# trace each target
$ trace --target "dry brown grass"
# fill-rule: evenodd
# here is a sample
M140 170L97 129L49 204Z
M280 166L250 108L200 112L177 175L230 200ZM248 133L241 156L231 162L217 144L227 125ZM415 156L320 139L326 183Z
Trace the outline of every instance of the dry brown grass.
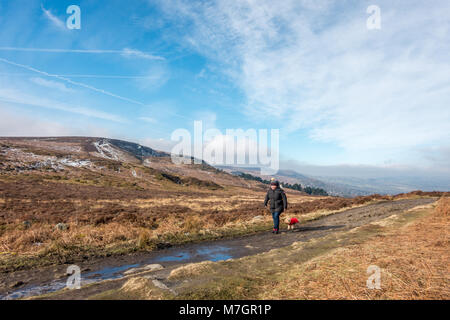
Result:
M95 255L96 250L102 253L106 250L113 252L118 248L120 252L154 248L161 242L181 243L189 241L250 232L270 225L271 217L267 209L263 207L264 191L243 189L235 187L213 192L190 189L178 189L170 191L164 189L144 190L77 184L49 181L52 175L48 173L39 173L17 177L11 177L0 183L0 252L5 260L12 254L28 256L34 254L45 253L55 247L72 248L77 254L84 250ZM388 200L393 197L376 195L351 198L305 196L295 192L287 191L289 199L288 214L299 217L301 221L313 219L349 208L364 205L373 201ZM62 231L55 230L56 223L64 223L68 225L68 230ZM89 177L79 172L74 172L75 177L81 176L90 181L97 177ZM254 216L264 216L257 223L251 222ZM31 223L31 227L25 229L24 222ZM111 177L106 175L102 179L107 182Z
M171 271L168 278L169 279L171 280L181 278L189 278L193 276L196 276L204 272L207 272L214 264L214 262L210 261L201 261L203 262L195 263L191 263L177 268Z
M139 238L142 232L150 232L142 228L138 228L129 223L120 223L115 222L107 224L101 225L95 227L88 225L78 226L74 223L68 224L68 230L61 231L55 229L54 225L42 224L33 225L30 229L24 230L17 228L5 233L0 239L0 251L11 253L32 254L49 248L54 243L73 246L72 245L98 247L103 247L121 242L134 241Z
M441 197L438 202L437 205L436 210L438 214L445 216L450 215L450 197Z
M131 249L134 245L139 249L149 248L160 240L169 237L190 237L200 234L217 234L228 232L232 229L246 229L255 223L251 221L254 216L261 215L266 217L258 223L263 224L270 223L271 218L267 210L261 205L262 193L251 193L243 196L234 194L230 196L220 195L201 197L195 194L189 198L185 193L171 198L137 199L130 201L107 199L101 199L96 201L75 199L69 200L54 199L50 200L20 199L9 200L4 205L3 226L0 230L0 253L34 254L49 248L56 242L68 246L81 246L95 248L103 248L116 245L128 245ZM372 201L388 199L390 198L378 195L348 199L334 197L320 198L298 195L289 197L293 200L287 214L298 216L302 221L314 219L324 215L367 204ZM66 223L69 228L65 231L54 230L57 222ZM27 229L21 224L25 221L32 221L31 227Z
M115 298L126 299L144 299L159 300L164 299L164 294L161 289L157 288L152 282L152 281L144 277L134 277L129 280L123 284L122 288L120 290L121 294L120 298L116 296ZM96 296L95 299L112 299L108 295L108 293Z
M379 235L361 244L344 247L288 270L280 282L264 288L263 293L258 297L265 299L446 299L450 299L450 286L449 267L450 257L449 250L450 220L448 216L448 199L441 200L434 214L429 215L398 230L393 230L388 233ZM366 270L369 265L375 265L381 267L381 290L371 290L366 287L366 281L368 277Z

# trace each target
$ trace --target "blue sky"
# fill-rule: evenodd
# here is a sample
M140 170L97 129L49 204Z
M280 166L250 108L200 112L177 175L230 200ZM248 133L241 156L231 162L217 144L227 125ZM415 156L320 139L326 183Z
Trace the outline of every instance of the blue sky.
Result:
M80 1L42 1L0 0L0 135L83 135L121 138L168 150L171 146L170 135L177 128L192 129L193 120L203 120L206 127L215 127L223 131L227 128L280 128L280 158L286 163L294 161L301 167L315 166L393 169L416 171L425 170L450 174L450 58L450 3L446 1L314 1L310 0L258 1L245 0L187 1L180 0ZM67 7L73 3L81 7L81 30L70 30L66 27ZM365 9L373 3L381 8L381 30L368 30L365 23L369 16Z

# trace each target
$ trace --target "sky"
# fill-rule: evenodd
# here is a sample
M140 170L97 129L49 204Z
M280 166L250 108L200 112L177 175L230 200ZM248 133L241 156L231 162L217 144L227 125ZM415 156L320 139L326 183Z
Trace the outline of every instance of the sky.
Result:
M280 129L280 159L283 166L317 174L360 176L400 173L450 175L450 1L415 1L243 0L190 1L186 0L71 1L0 0L0 136L49 136L72 135L97 136L125 139L167 151L174 145L170 134L181 127L192 131L194 120L202 120L204 128L230 129ZM68 29L66 21L72 15L66 11L71 4L80 7L80 29ZM373 4L380 8L380 29L369 29L366 22L373 14L366 9Z

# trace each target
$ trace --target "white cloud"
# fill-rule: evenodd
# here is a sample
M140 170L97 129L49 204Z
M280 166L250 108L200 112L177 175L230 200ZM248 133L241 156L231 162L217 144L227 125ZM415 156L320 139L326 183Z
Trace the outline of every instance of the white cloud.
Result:
M121 50L97 49L73 49L51 48L36 48L14 47L0 47L0 51L8 51L29 52L52 53L68 53L91 54L119 54L124 57L128 58L135 57L151 60L165 60L165 57L155 55L148 53L143 52L135 49L125 48Z
M140 144L144 145L156 150L168 152L170 153L172 149L177 143L177 142L165 139L160 139L146 138L139 141Z
M154 91L160 88L165 85L170 78L170 71L168 67L163 64L154 64L146 68L145 74L143 77L134 79L133 83L134 82L139 89L147 91L151 90Z
M75 81L59 75L49 73L32 67L27 65L21 64L2 58L0 58L0 61L13 66L37 73L44 76L49 77L63 81L67 83L93 91L121 100L138 105L145 106L145 104L139 101L118 95L108 91L101 89L95 87L81 82Z
M411 176L422 177L427 177L432 179L438 177L445 179L446 177L450 177L450 172L449 168L442 168L427 166L399 165L371 165L359 164L361 165L351 164L323 165L318 165L310 163L301 162L294 160L281 160L280 163L282 169L290 169L307 175L314 176L339 177L351 177L367 179L376 178L382 179L386 177L394 178Z
M0 136L66 136L73 135L96 136L109 136L108 131L97 126L86 125L82 127L71 127L71 126L45 119L34 117L36 116L31 117L23 114L19 114L15 112L10 112L11 108L6 104L0 102L0 113L3 115L0 118Z
M195 113L195 120L202 121L202 125L203 131L212 128L216 128L217 114L211 111L200 111Z
M94 109L81 106L76 106L33 95L20 90L2 87L0 90L0 101L10 104L17 104L64 111L85 116L121 123L126 123L127 120L119 116Z
M204 141L204 160L212 164L223 165L227 164L234 165L238 164L243 165L251 165L258 166L258 153L259 147L255 130L255 137L248 136L236 137L232 135L228 135L224 134L216 135L211 139ZM234 150L227 150L227 146L234 146ZM232 159L231 163L227 163L227 159ZM218 154L214 154L217 150Z
M36 119L26 116L22 116L8 112L8 107L4 107L2 102L0 106L2 117L0 117L0 136L63 136L73 134L73 132L63 125L61 124L46 120L37 121Z
M343 2L290 0L284 1L235 1L220 0L204 3L193 3L189 1L164 1L165 11L180 23L184 21L185 43L202 54L228 67L226 72L242 89L247 99L246 112L255 121L268 119L284 124L287 131L306 130L312 139L336 144L352 152L376 151L382 153L394 149L406 149L421 145L444 142L450 140L450 89L448 85L450 41L450 28L447 14L449 5L448 1L395 3L383 1L377 3L381 8L382 30L372 31L366 29L367 9L361 4L343 7Z
M46 10L41 4L42 13L43 12L45 17L57 27L61 29L65 29L66 27L64 22L53 14L52 13L50 10Z
M445 170L450 173L450 146L448 143L447 145L439 146L421 147L416 150L419 154L427 163L432 168L440 168Z
M140 120L150 123L156 123L156 119L149 117L139 117Z
M46 87L52 89L56 89L63 92L68 93L73 93L76 91L68 87L63 83L55 81L48 80L38 77L32 77L34 78L30 78L30 81L41 86Z
M144 59L153 60L165 60L163 57L154 55L147 53L143 52L139 50L127 48L124 48L121 53L123 57L136 57Z

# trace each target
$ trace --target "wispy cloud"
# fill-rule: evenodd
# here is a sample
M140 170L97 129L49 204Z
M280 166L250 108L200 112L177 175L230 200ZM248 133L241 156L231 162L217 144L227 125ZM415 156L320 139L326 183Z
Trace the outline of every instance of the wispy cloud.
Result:
M139 89L147 92L150 91L154 91L160 88L166 84L169 80L171 75L170 70L165 64L153 64L144 70L140 71L148 76L141 78L137 78L134 82ZM143 69L143 67L140 68Z
M85 88L105 95L109 96L131 103L138 105L145 106L145 104L141 102L121 96L102 89L96 88L96 87L79 82L57 75L48 73L29 66L17 63L11 61L0 57L0 61L5 63L31 71L45 76L55 78L73 85Z
M70 84L91 90L114 98L144 107L148 107L148 105L139 101L127 98L99 88L66 78L59 75L51 74L47 72L25 65L21 64L2 58L0 58L0 62L3 62L13 66L19 67L42 75L60 80ZM187 119L193 121L190 118L176 112L173 112L166 109L165 113L173 115L182 118ZM121 122L122 120L117 121Z
M35 116L31 116L21 113L11 111L11 107L7 104L0 102L0 113L3 115L0 118L0 136L46 136L44 137L53 136L65 136L72 135L95 136L110 136L111 133L97 125L95 126L91 125L79 126L78 127L53 121L43 118L39 118Z
M157 56L140 51L135 49L125 48L124 48L121 53L124 57L136 57L144 59L153 60L165 60L163 57Z
M150 75L146 76L142 75L112 75L90 74L56 74L55 76L71 78L84 78L105 79L133 79L137 80L138 79L154 79L155 77L154 75ZM0 72L0 76L24 76L29 77L31 73L18 73L4 72Z
M205 130L213 128L217 128L217 114L214 112L205 110L203 111L199 111L195 113L195 119L198 120L202 121L203 130Z
M95 118L105 120L122 123L127 123L127 120L119 116L109 113L82 106L74 105L69 105L69 104L49 99L26 93L25 91L9 88L0 88L0 101L11 104L25 105L28 106L44 108L58 110Z
M161 138L159 139L150 138L146 138L138 141L138 143L143 144L141 145L147 146L154 149L167 152L171 152L173 148L177 143L176 141L169 140Z
M0 47L0 51L9 51L47 53L67 53L90 54L117 54L127 58L137 57L138 58L150 60L158 60L162 61L166 60L164 57L160 56L134 49L126 48L120 50L100 49L73 49L51 48L35 48L13 47Z
M149 117L139 117L140 120L150 123L156 123L156 119Z
M49 10L45 9L41 3L41 8L44 15L49 21L57 27L61 29L65 29L66 27L63 21L56 16Z
M34 78L30 78L30 81L41 86L46 87L52 89L56 89L63 92L70 93L72 93L76 91L67 87L65 84L60 82L47 80L39 77L32 77Z
M450 140L450 89L448 85L450 41L448 18L449 1L426 3L422 1L409 1L407 6L387 1L378 1L382 16L382 30L372 31L366 29L366 7L361 3L351 7L340 2L295 0L279 1L237 1L217 0L205 3L178 0L164 1L165 12L184 27L184 44L227 68L224 72L243 90L247 101L245 111L253 120L268 120L282 125L285 131L305 130L312 140L333 143L354 153L372 150L381 153L390 149L404 150L418 145L442 143Z

